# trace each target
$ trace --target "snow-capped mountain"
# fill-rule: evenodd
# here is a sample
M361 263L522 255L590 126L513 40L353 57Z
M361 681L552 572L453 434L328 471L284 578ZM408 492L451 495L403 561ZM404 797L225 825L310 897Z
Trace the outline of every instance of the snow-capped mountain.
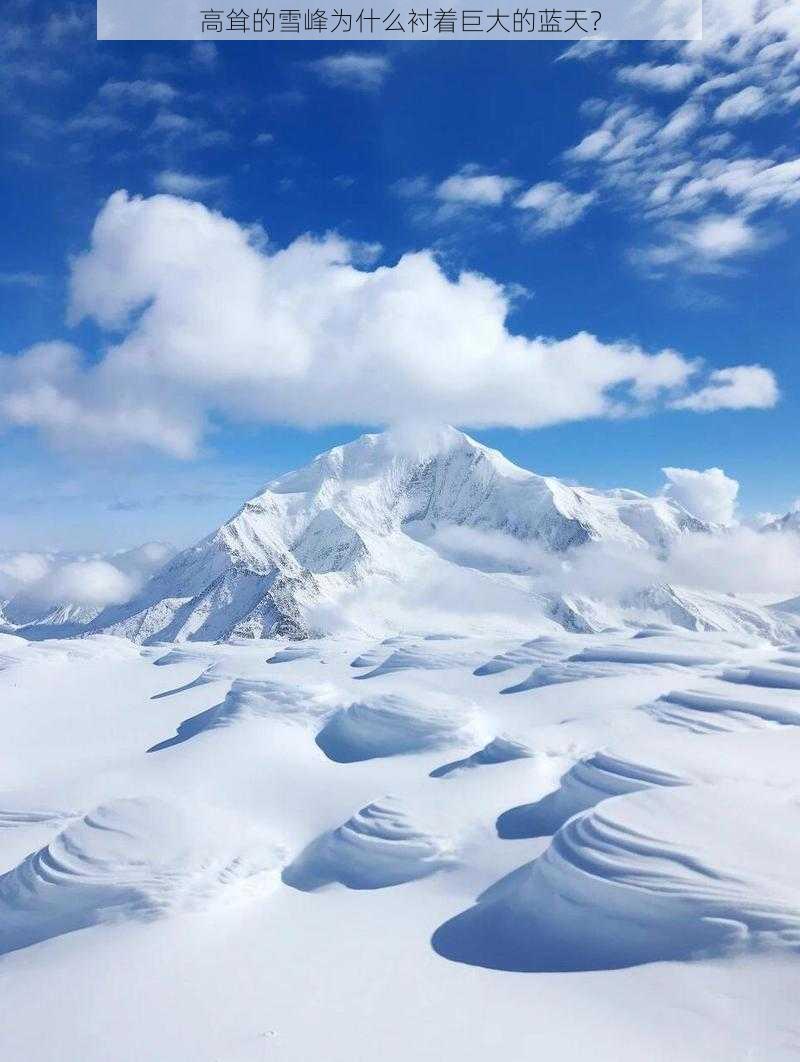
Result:
M791 531L800 534L800 509L794 509L785 515L767 524L762 530L767 531Z
M709 529L669 497L651 497L629 490L600 491L572 485L522 469L459 431L448 427L414 449L390 433L368 434L318 456L310 465L273 481L218 530L171 560L129 605L105 610L91 626L143 641L198 640L279 636L302 639L315 631L315 615L358 586L405 585L454 563L434 549L437 534L452 527L557 552L594 541L617 543L622 548L663 550L676 535ZM479 583L491 576L478 570L474 576Z

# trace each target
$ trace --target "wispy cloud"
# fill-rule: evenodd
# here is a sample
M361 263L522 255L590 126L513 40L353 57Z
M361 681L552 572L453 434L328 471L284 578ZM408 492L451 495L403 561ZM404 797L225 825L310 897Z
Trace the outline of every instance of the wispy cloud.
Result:
M167 82L150 80L116 81L112 80L104 83L99 90L99 96L110 103L128 103L134 105L168 104L173 102L179 95L176 89Z
M11 287L20 287L32 289L37 289L43 287L45 283L45 277L39 273L22 271L20 272L0 272L0 286Z
M202 175L171 170L166 170L157 174L154 179L156 190L170 194L190 198L201 197L207 194L218 191L224 182L224 178L204 176Z
M686 88L700 76L700 68L691 64L683 63L663 64L643 63L638 65L622 67L617 72L617 76L622 82L658 92L676 92Z
M596 198L596 192L578 193L572 191L559 182L539 182L531 187L516 200L515 206L527 214L531 230L538 234L544 234L570 227L580 220Z
M328 84L340 87L346 87L364 91L373 91L379 89L391 72L392 66L388 57L382 54L361 52L334 54L307 63L306 67Z
M471 164L462 168L459 172L448 177L439 183L435 190L436 198L444 203L453 204L465 204L481 206L497 206L503 203L507 195L515 189L519 183L517 179L490 173L482 173L476 165Z

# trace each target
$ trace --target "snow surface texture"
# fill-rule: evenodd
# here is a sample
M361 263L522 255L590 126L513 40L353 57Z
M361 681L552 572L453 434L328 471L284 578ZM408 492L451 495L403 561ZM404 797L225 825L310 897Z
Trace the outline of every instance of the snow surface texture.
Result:
M545 1056L575 1059L795 1059L800 1032L794 1000L800 981L800 691L788 679L799 671L800 639L775 644L755 636L700 633L661 625L622 632L444 638L408 632L381 642L358 638L144 647L107 635L33 642L1 633L5 766L0 799L0 1057L35 1060L257 1062L262 1058L367 1060L377 1048L391 1060ZM571 679L524 686L531 669L546 667ZM57 1023L57 1038L41 1036L41 1013Z

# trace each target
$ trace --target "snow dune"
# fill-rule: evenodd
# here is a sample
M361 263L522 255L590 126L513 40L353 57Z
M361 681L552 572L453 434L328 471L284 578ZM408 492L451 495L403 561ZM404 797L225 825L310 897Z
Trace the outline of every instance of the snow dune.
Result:
M557 790L535 803L510 809L498 818L497 827L499 836L505 839L532 838L554 834L570 817L611 797L655 786L674 786L687 784L688 779L670 772L599 751L585 760L579 762L564 775Z
M610 799L568 820L558 831L544 854L486 891L474 907L444 924L433 936L433 946L440 955L456 961L503 970L537 972L607 970L653 962L753 951L766 947L800 948L800 832L800 806L788 796L768 794L761 788L662 786Z
M406 670L445 670L453 668L466 668L474 666L477 654L457 649L450 651L433 649L430 644L398 649L391 653L381 662L369 672L355 676L359 679L371 679L394 672Z
M796 668L761 666L751 666L724 670L722 677L725 681L762 687L795 690L800 690L800 671Z
M385 694L358 701L336 712L317 735L317 744L330 759L340 763L346 763L446 747L450 745L473 744L480 733L478 718L473 705L453 699L421 702L394 694Z
M481 749L467 757L444 765L433 770L429 776L433 778L440 778L467 769L483 766L500 764L519 759L531 758L534 754L533 750L523 742L506 735L499 735Z
M266 662L269 664L279 664L298 660L318 658L319 654L319 650L315 647L300 646L290 646L278 651L269 657Z
M670 692L649 705L644 706L646 711L660 722L676 726L698 733L744 730L774 725L800 725L800 698L794 703L760 703L705 691L686 690Z
M71 824L15 868L0 877L0 954L101 922L126 918L147 919L180 911L202 908L225 895L264 894L277 884L281 851L270 839L247 833L235 819L196 805L184 808L158 799L132 798L112 801Z
M478 667L473 673L479 677L498 674L516 667L534 664L557 659L568 654L564 641L553 637L543 636L524 643L520 646L496 655L490 660Z
M388 796L363 808L339 828L318 838L283 872L283 882L302 891L311 891L337 881L353 889L376 889L401 884L427 876L452 864L454 859L452 842L419 824L398 799Z
M542 665L533 669L526 679L500 690L504 694L514 694L527 692L554 685L559 685L599 678L612 677L624 674L625 668L618 663L603 661L596 662L568 661Z
M334 710L336 693L329 687L323 686L313 688L257 679L236 679L222 702L185 720L178 726L176 734L151 747L149 752L157 752L181 743L209 730L232 725L243 719L258 717L305 723L316 721ZM181 689L185 690L196 684L192 683Z

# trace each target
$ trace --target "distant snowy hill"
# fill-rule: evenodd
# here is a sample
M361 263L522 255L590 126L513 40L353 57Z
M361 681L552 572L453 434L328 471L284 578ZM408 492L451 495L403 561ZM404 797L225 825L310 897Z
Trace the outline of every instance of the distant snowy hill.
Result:
M9 577L0 586L5 592L0 601L0 630L21 632L29 638L69 637L83 633L105 608L110 600L123 601L147 582L175 553L174 547L161 542L149 542L132 549L119 551L103 556L48 553L0 554L0 561L11 559L11 570L26 569L33 574L31 578ZM15 566L14 560L25 562Z
M589 542L614 543L621 549L663 551L677 535L710 529L668 496L651 497L629 490L602 491L575 486L516 467L501 454L449 427L417 450L402 444L391 433L368 434L319 456L308 466L274 480L216 532L172 559L128 605L107 609L89 626L146 642L268 637L305 638L317 632L317 617L343 597L384 587L388 597L401 586L406 596L418 583L420 607L425 604L426 585L466 568L437 547L438 535L456 528L492 542L497 539L558 554ZM559 595L536 595L507 573L468 567L477 595L502 587L525 599L532 615L568 629L592 630L615 624L616 616L593 601ZM670 621L685 626L738 629L739 624L718 601L705 605L669 587L654 589L647 600L632 603L647 612L669 611ZM767 611L736 604L749 628L767 631L775 624Z
M792 531L800 534L800 509L795 509L781 517L771 522L764 526L763 531Z

